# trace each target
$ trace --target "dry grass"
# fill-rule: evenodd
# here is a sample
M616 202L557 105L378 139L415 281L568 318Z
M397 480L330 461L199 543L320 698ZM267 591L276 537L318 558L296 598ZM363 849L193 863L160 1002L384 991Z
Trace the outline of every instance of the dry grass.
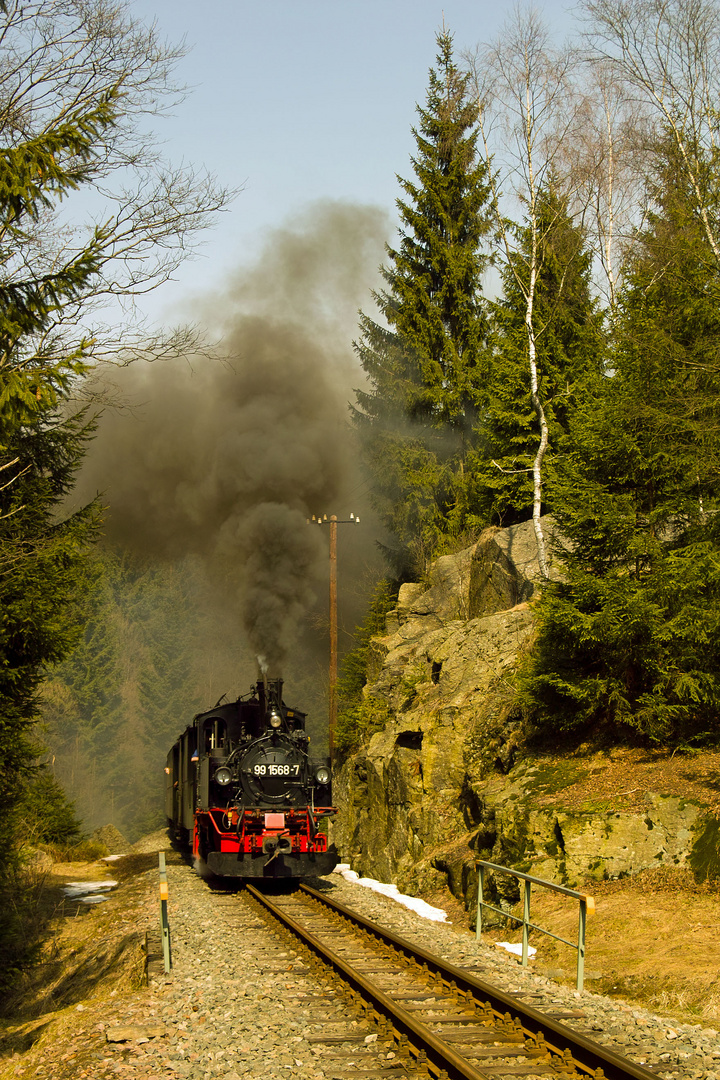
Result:
M586 954L586 988L633 1002L683 1021L720 1027L720 979L717 963L717 928L720 915L720 885L697 885L689 872L664 868L644 872L631 879L586 884L587 891L596 897L596 912L587 919ZM538 888L533 889L530 920L570 941L577 941L578 905L574 900ZM539 950L531 962L531 969L549 973L568 985L575 985L576 951L532 930L530 941ZM517 930L485 933L485 940L522 940Z
M646 808L645 796L647 792L676 797L700 804L712 815L720 815L720 751L708 750L683 753L636 747L614 747L610 749L594 750L589 746L583 745L571 755L565 755L559 759L567 771L574 763L582 778L558 791L539 795L537 806L557 806L566 809L642 813ZM537 762L557 766L558 756L538 755Z
M106 1000L138 990L144 982L144 955L142 948L146 929L153 927L157 917L157 855L138 854L112 863L80 863L56 864L45 878L42 901L51 916L51 930L46 939L40 963L30 970L5 1005L4 1019L0 1019L0 1078L14 1077L18 1054L41 1053L44 1046L71 1039L83 1020L83 1012L77 1010L100 1005ZM68 881L117 879L118 886L101 905L84 905L66 900L61 888Z
M596 897L597 909L587 920L586 988L642 1005L682 1021L720 1027L720 980L717 964L717 927L720 920L720 882L697 884L690 872L666 866L618 880L586 883L585 890ZM534 805L590 812L646 812L648 792L695 802L709 818L720 817L720 750L707 750L684 753L628 747L604 748L585 744L566 754L538 755L535 763L551 777L559 771L562 783L549 784L535 792ZM578 903L534 886L530 919L570 941L577 941ZM530 965L574 986L577 952L534 931L530 941L539 951ZM484 935L485 939L520 941L520 933L504 929Z
M75 844L51 844L41 843L37 845L37 850L48 855L55 864L82 863L92 863L105 857L110 854L106 845L98 841L86 840Z

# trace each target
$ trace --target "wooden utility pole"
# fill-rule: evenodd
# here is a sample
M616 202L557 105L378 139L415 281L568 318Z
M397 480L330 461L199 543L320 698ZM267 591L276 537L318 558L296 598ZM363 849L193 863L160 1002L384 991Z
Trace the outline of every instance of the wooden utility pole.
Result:
M359 518L350 513L350 519L339 519L333 513L328 520L327 515L315 516L308 520L308 524L313 523L329 526L330 538L329 550L330 566L329 589L330 658L329 663L329 753L332 762L333 757L337 714L338 639L337 607L337 524L359 524Z
M338 643L337 635L337 515L330 515L330 533L329 556L330 560L329 577L329 606L330 640L329 683L329 751L332 762L337 715L337 675L338 671L337 654Z

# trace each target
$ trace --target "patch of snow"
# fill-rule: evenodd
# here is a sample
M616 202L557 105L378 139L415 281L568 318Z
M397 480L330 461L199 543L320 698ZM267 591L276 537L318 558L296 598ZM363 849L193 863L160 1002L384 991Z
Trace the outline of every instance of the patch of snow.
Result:
M117 886L118 882L113 880L107 880L99 882L70 882L66 883L62 890L65 896L70 900L86 903L97 903L104 902L107 898L106 896L97 894L104 892Z
M503 949L515 955L522 956L522 944L518 944L505 942L495 942L495 946ZM528 945L528 956L532 956L536 954L537 950L535 947Z
M103 858L101 861L109 862L117 860L126 857L126 852L121 854L113 854Z
M396 885L392 884L382 883L370 878L360 878L356 871L351 870L349 864L338 864L333 872L339 873L348 881L370 889L392 899L426 919L438 922L448 922L447 914L444 910L431 906L421 899L400 893Z

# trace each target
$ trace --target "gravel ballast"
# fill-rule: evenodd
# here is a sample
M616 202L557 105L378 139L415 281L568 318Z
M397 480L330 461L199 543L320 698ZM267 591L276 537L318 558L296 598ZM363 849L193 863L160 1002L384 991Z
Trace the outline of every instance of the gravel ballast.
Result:
M35 1049L32 1066L19 1054L12 1072L19 1076L41 1075L49 1079L122 1077L147 1079L183 1077L192 1080L297 1077L319 1080L344 1077L398 1062L398 1055L348 1010L331 977L319 980L283 936L266 928L247 894L212 891L190 866L168 854L169 910L173 951L173 971L154 975L147 989L75 1006L84 1024L75 1030L71 1047L47 1040L41 1058ZM315 883L331 897L384 926L504 990L523 995L525 1002L545 1011L579 1011L585 1015L562 1021L609 1047L651 1067L668 1080L720 1080L720 1043L715 1030L679 1023L585 990L582 994L521 968L516 959L450 925L429 922L394 902L336 874ZM149 900L137 912L153 931L152 913L156 911L157 871L146 871ZM340 1038L352 1037L352 1044L313 1041L327 1032L329 1020Z
M472 968L477 977L513 994L522 995L525 1002L542 1011L582 1011L586 1017L561 1020L565 1024L610 1048L654 1069L668 1080L691 1077L695 1080L720 1080L720 1040L716 1030L698 1025L680 1024L656 1014L586 990L580 992L566 988L551 979L522 968L518 960L492 946L477 942L473 936L450 925L422 919L396 902L334 874L328 879L334 887L328 895L393 932L459 966Z

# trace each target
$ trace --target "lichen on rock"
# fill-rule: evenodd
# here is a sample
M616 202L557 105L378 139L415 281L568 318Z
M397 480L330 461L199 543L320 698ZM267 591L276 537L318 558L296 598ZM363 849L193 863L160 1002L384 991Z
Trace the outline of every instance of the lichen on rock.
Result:
M402 585L396 606L387 616L384 634L371 641L364 706L383 710L382 727L336 769L335 800L340 809L333 836L343 856L359 873L395 883L409 894L431 891L443 883L473 911L477 894L476 859L482 858L570 886L585 880L618 877L662 864L684 866L706 830L700 805L648 791L642 811L563 806L563 791L588 778L589 766L576 758L533 756L523 746L522 722L514 703L513 678L521 652L529 647L533 633L532 599L540 577L532 522L502 530L488 528L471 548L436 560L426 582ZM517 883L498 877L491 887L505 907L517 899ZM552 534L552 519L543 519L546 538Z

